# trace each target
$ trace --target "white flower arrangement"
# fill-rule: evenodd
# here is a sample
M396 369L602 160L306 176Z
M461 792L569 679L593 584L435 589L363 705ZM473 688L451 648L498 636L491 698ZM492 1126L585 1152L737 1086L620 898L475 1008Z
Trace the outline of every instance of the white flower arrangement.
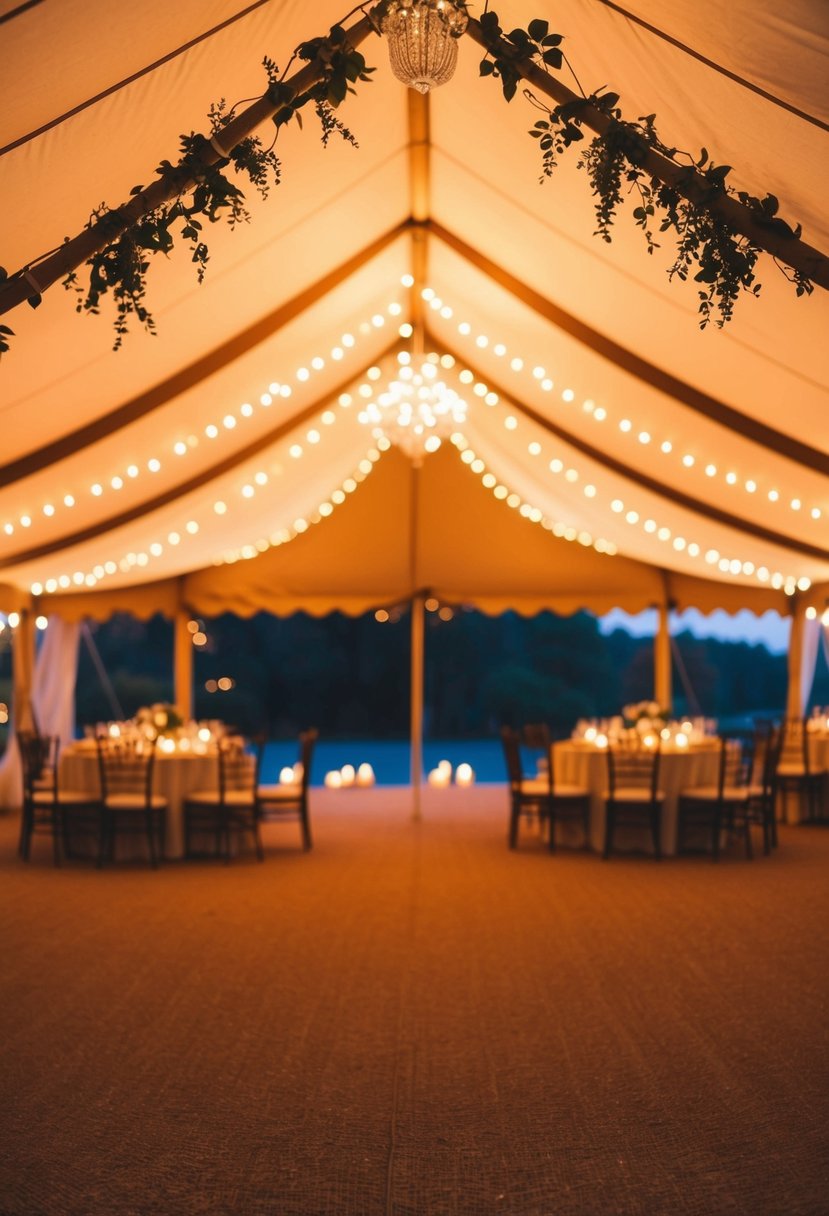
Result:
M135 715L136 724L148 733L152 732L153 736L162 736L175 734L183 725L184 721L181 713L176 706L169 703L156 703L150 706L140 708Z
M670 712L654 701L644 701L623 706L622 713L626 726L640 729L661 728L667 723Z

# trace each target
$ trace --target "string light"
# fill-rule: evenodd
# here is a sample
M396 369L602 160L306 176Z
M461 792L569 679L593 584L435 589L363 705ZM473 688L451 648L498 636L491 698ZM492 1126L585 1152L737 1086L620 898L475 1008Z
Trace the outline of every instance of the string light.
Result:
M490 337L484 334L475 334L472 325L464 320L457 323L457 332L463 337L468 338L481 350L490 345ZM547 392L553 389L553 381L547 377L546 370L540 366L533 366L531 373L532 378ZM582 409L600 423L608 419L607 409L601 407L596 408L592 399L586 399ZM521 356L512 356L509 361L510 369L517 374L523 372L527 366ZM659 451L666 456L673 454L674 446L670 440L665 439L659 443ZM722 476L723 481L730 487L738 486L738 476L732 470ZM815 521L822 519L824 510L819 506L815 505L807 509L810 518ZM710 478L718 476L717 466L708 460L704 465L705 475ZM508 348L503 342L499 342L492 348L499 358L508 356ZM572 402L576 395L573 389L565 388L561 394L561 400L566 403ZM630 419L621 419L618 425L622 433L631 433L633 426ZM693 455L687 454L682 457L683 466L689 469L695 467L697 461ZM747 493L754 493L757 488L757 481L748 477L743 485ZM768 496L770 502L785 504L778 490L772 489ZM637 437L642 444L650 444L652 437L647 431L640 431ZM802 501L794 497L788 504L789 509L796 511L803 509Z
M97 498L102 497L107 491L107 485L114 491L122 490L125 478L116 473L108 476L106 480L95 480L90 487L90 493ZM179 439L161 445L178 457L183 457L200 444L197 435L189 435L187 440ZM269 392L260 395L259 400L264 409L272 404L274 396L289 397L293 394L290 386L273 382L269 386ZM314 374L324 370L326 359L318 353L308 361L309 367L300 367L297 378L306 382ZM355 348L356 340L352 334L348 333L341 336L340 344L332 348L331 357L341 361L346 351ZM371 323L364 322L357 328L362 332L366 332L363 327L368 325L368 332L383 325L385 319L377 312L371 319ZM215 439L221 433L216 421L204 425L204 436L209 439ZM239 421L235 414L227 412L220 422L227 430L235 429ZM245 400L239 407L240 418L248 419L256 413L250 402ZM398 300L391 300L386 306L387 314L399 317L402 307ZM42 514L47 519L53 519L57 514L56 505L48 501L42 508ZM134 463L125 468L125 476L132 480L139 478L141 469ZM147 460L147 468L150 473L160 472L162 465L156 456ZM76 499L73 493L65 493L62 504L68 509L75 505ZM6 535L13 536L15 529L14 524L9 520L2 527ZM32 518L26 514L19 522L22 527L32 527Z

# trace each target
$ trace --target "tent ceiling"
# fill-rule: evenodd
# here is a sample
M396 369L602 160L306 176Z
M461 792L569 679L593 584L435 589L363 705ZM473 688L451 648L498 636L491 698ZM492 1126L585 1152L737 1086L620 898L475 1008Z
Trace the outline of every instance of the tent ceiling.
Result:
M596 240L588 183L566 159L554 180L539 186L537 147L525 134L536 115L519 97L505 106L495 83L477 78L478 48L464 38L456 78L430 98L427 157L411 149L408 96L388 70L384 47L373 37L363 47L377 73L341 111L361 145L320 147L312 118L279 134L284 180L265 203L250 193L251 225L210 227L207 278L199 288L185 248L152 268L148 297L159 333L130 332L120 353L112 354L109 304L100 318L78 317L59 286L48 291L38 312L20 308L8 318L17 335L0 368L4 455L0 478L0 578L16 589L79 576L101 588L172 578L279 535L313 514L360 466L373 442L351 408L336 403L395 342L400 321L420 314L400 280L417 262L407 221L413 212L431 225L421 286L433 288L443 308L425 309L430 342L499 393L492 407L472 392L465 440L496 478L550 520L607 542L625 559L674 572L688 602L768 605L758 571L790 581L829 582L829 428L826 424L829 298L823 290L800 301L769 259L763 259L761 297L741 301L727 329L698 331L696 286L667 282L668 248L647 258L640 234L622 213L611 246ZM290 2L145 4L138 12L91 0L25 9L2 25L6 98L0 130L5 201L0 261L11 271L75 233L102 199L115 206L165 158L175 159L179 131L204 130L211 102L252 97L263 90L262 55L285 65L294 46L343 16L340 4ZM734 184L758 194L771 190L811 244L829 251L826 71L829 48L826 8L799 0L780 14L773 2L673 0L659 7L628 4L630 14L657 25L667 39L600 0L565 0L553 19L583 85L617 90L628 115L655 112L664 139L734 166ZM540 602L506 562L499 589L466 567L467 586L492 603ZM584 574L571 545L545 568L550 598L566 584L565 567ZM505 29L538 15L528 0L497 4ZM441 568L442 530L428 581L463 599L463 588ZM339 510L312 529L315 546L335 545ZM529 526L528 554L565 543ZM364 571L353 561L351 595L368 602L382 587L356 586ZM352 498L358 504L391 461L388 453ZM285 559L293 543L243 566ZM460 480L470 476L453 453L444 462ZM510 508L487 498L481 520ZM693 406L704 397L713 401L713 416ZM644 603L657 594L642 572ZM219 571L232 584L241 565ZM0 20L17 6L0 3Z

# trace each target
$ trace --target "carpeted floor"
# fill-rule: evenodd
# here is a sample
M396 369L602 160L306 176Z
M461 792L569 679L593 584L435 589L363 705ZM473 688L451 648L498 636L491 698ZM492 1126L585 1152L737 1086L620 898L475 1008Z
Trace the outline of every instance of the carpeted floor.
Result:
M126 863L101 872L80 863L53 870L45 841L28 867L15 858L16 821L0 818L2 957L0 993L0 1211L7 1216L258 1216L516 1214L523 1216L823 1216L829 1209L829 1091L827 1087L829 830L785 827L773 857L651 860L547 851L531 836L512 854L505 848L506 794L483 788L427 802L423 823L412 823L404 791L313 792L315 851L301 854L293 825L268 826L266 863L242 856L229 865L173 862L157 871Z

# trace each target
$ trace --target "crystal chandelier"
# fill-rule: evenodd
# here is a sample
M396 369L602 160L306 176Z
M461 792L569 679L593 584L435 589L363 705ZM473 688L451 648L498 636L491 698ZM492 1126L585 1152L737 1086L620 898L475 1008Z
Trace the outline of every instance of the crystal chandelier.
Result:
M458 56L457 41L466 29L468 18L464 4L453 0L391 0L381 23L382 32L388 37L390 62L393 73L398 80L424 94L431 88L445 83L453 76Z
M467 402L440 377L439 356L431 354L414 363L407 351L398 355L399 367L396 378L371 400L359 414L359 422L372 426L375 439L383 436L417 462L427 453L437 450L443 438L466 421Z

